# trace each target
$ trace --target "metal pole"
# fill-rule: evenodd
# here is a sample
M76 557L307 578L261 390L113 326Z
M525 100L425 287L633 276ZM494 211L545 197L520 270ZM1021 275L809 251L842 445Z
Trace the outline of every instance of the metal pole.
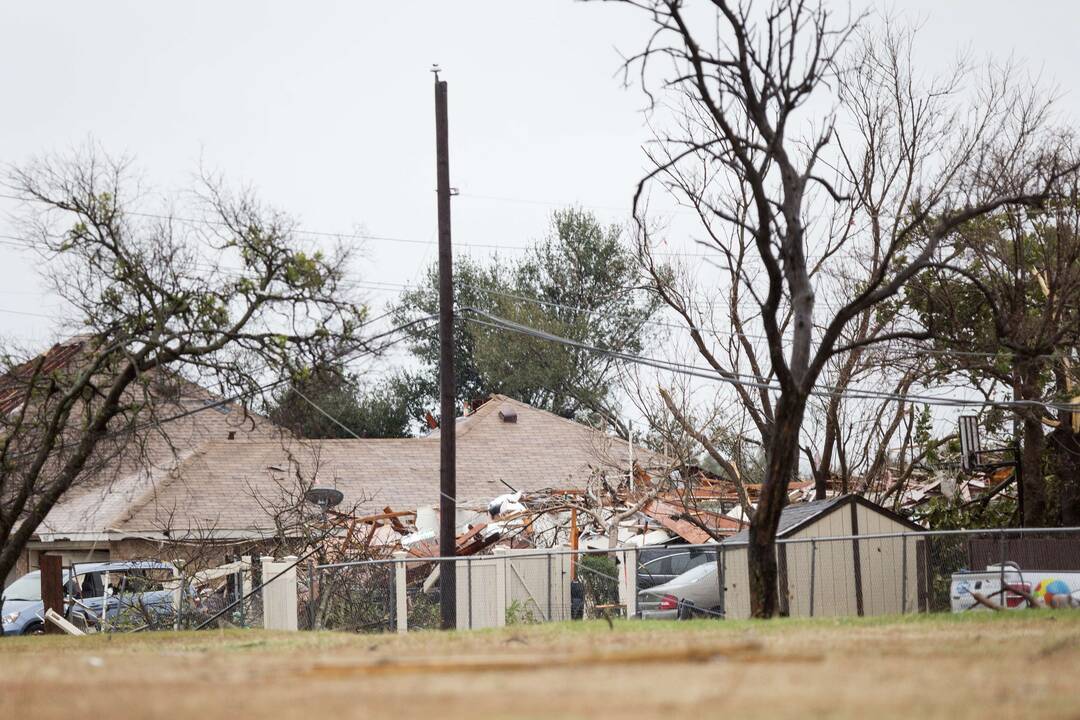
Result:
M240 626L246 628L245 606L244 599L245 595L244 574L244 560L240 556L240 566L237 572L237 585L239 620Z
M577 560L576 552L578 549L578 544L579 540L578 535L577 510L576 506L571 508L571 512L570 521L571 525L570 534L570 547L573 552L570 556L570 568L571 582L577 579L577 568L576 564Z
M999 577L1000 603L1003 608L1007 605L1005 593L1005 536L1004 532L999 532Z
M316 610L315 577L315 563L313 562L309 565L308 572L308 608L309 630L315 630Z
M455 442L456 392L454 372L454 338L452 254L451 241L448 132L447 83L439 80L436 69L435 81L438 236L440 366L440 555L445 558L456 556L456 451ZM456 628L456 575L453 561L442 561L440 572L440 599L441 623L443 630Z
M901 602L901 614L906 614L906 599L908 578L907 577L907 534L901 536L902 544L902 563Z
M546 580L547 590L547 620L549 621L553 620L552 609L552 556L549 552L546 557L547 576Z
M815 584L816 562L816 540L811 540L811 547L810 574L809 605L809 613L812 618L814 616L815 596Z
M721 544L717 558L718 565L719 599L720 613L722 617L726 617L726 548Z

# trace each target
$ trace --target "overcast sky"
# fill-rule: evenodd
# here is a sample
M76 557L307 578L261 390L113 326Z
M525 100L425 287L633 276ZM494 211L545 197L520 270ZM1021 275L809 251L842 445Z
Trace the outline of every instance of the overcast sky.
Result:
M432 62L440 63L449 82L452 184L463 193L454 202L454 240L459 244L522 246L543 234L552 208L576 202L607 219L623 221L644 162L640 145L648 138L640 90L620 85L618 51L638 50L649 26L643 14L616 5L549 0L342 2L192 1L176 3L38 0L0 5L0 66L4 75L0 103L0 163L22 163L33 155L65 150L93 138L111 153L132 155L148 181L167 191L188 186L200 163L238 184L250 184L269 202L296 215L304 228L345 233L353 230L416 242L367 241L356 280L386 284L368 288L369 300L381 306L395 291L393 284L413 282L434 254L435 215ZM925 20L919 62L928 73L944 68L961 48L979 57L1012 55L1056 82L1063 95L1062 112L1080 118L1077 32L1080 4L1055 0L1027 3L981 0L904 0L901 12ZM0 244L0 336L44 343L55 338L58 301L40 292L31 254ZM10 234L11 201L0 200L0 235ZM671 245L691 243L690 231L673 224Z

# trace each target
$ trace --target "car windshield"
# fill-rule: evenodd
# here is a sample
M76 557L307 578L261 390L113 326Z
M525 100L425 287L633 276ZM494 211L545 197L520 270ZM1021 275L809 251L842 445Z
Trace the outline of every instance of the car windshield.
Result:
M14 600L32 601L41 600L40 573L37 571L22 576L3 591L3 596L5 600ZM68 579L69 573L65 570L63 573L63 581L66 583Z

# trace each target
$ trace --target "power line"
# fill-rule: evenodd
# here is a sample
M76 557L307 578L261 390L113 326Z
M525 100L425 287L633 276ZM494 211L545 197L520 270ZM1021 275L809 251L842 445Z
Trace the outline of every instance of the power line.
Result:
M289 229L291 233L342 240L360 240L397 243L426 246L434 246L438 241L354 232L334 232L296 227ZM206 218L192 218L129 210L125 210L124 214L136 217L196 225L204 225L220 227L230 227L227 222ZM527 245L463 242L455 242L455 248L480 249L484 250L527 251L534 249L535 245ZM713 253L697 253L670 251L653 251L654 255L665 257L678 257L699 258L714 257ZM33 202L19 196L0 193L0 198L22 202ZM9 236L0 236L9 239L19 239ZM31 249L34 245L28 244Z
M575 306L489 289L474 285L463 285L478 292L543 306L563 309L610 319L612 315L605 311ZM729 328L719 328L660 321L650 319L644 320L641 324L680 330L695 330L701 332L708 332L715 335L725 335L759 341L768 342L769 338L765 336L735 331ZM953 350L940 350L916 346L912 351L913 353L945 356L961 356L982 357L994 359L1003 356L1012 356L1012 352L993 353Z
M126 434L154 428L214 409L267 392L289 382L291 378L280 378L275 380L208 403L159 419L147 421L138 427L110 432L102 436L102 440L112 439ZM374 348L363 346L355 346L343 349L329 358L333 362L348 362L370 355L376 355L397 344L411 338L413 334L408 334ZM432 321L436 316L428 315L400 325L366 339L365 344L397 333L422 323ZM54 449L59 452L74 443L63 442ZM22 457L38 451L34 449L21 452L15 457ZM431 329L429 325L416 332ZM358 350L364 350L360 354L354 355ZM268 370L268 366L264 364L263 371Z
M604 355L627 362L697 378L775 392L779 392L781 388L773 383L763 382L738 373L728 373L726 377L712 369L601 348L550 333L502 318L474 308L463 308L463 310L485 317L488 321L465 318L469 322L518 333ZM1021 400L1002 401L988 400L969 400L909 394L905 395L861 389L842 389L823 386L816 386L809 391L812 395L830 398L838 396L852 399L877 400L955 407L998 407L1009 408L1034 407L1072 412L1076 410L1073 405Z
M295 228L294 233L340 239L353 239L400 242L434 247L435 241L353 233L341 233ZM678 330L694 330L764 342L770 342L766 336L737 332L730 329L671 323L649 319L644 324ZM605 316L603 312L474 286L468 286L476 291L546 306ZM914 353L922 355L935 355L947 357L978 357L994 359L1004 356L1008 357L1014 354L1010 351L995 353L955 350L940 350L915 346ZM390 293L395 289L408 290L411 285L384 281L359 280L339 282L339 287ZM206 219L195 219L126 210L129 215L156 219L227 227L228 223ZM201 263L196 263L194 267L217 271L240 278L249 277L239 268ZM520 246L474 243L455 243L455 247L470 247L484 249L530 250L534 246ZM40 249L36 244L14 236L0 234L0 244L36 250ZM0 313L34 316L61 321L66 318L22 311L0 309ZM479 195L464 195L468 197L517 202L525 202L519 199ZM712 254L695 254L671 252L659 254L690 257L712 257ZM25 201L17 196L0 193L0 198ZM723 303L710 303L709 307L724 307ZM835 311L838 307L815 303ZM538 201L537 204L550 204Z

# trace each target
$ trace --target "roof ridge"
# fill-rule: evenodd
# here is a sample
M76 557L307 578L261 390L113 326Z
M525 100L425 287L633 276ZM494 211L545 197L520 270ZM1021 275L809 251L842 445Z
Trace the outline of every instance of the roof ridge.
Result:
M154 499L160 491L169 488L180 476L180 468L200 455L205 455L209 442L194 449L189 449L186 455L181 458L170 468L157 468L149 474L149 486L144 492L127 504L106 523L106 532L110 528L120 528L128 522ZM163 478L163 482L157 482L158 477Z

